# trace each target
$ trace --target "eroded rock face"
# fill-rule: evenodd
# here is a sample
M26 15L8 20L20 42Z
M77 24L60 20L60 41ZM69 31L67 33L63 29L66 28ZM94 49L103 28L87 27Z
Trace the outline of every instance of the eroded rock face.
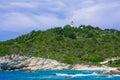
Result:
M120 75L120 69L116 69L118 70L111 70L107 72L106 72L103 74L110 75Z
M3 70L13 70L17 69L24 70L32 70L30 71L37 70L48 70L46 69L52 70L56 70L69 69L69 68L71 65L63 63L58 62L55 60L47 59L43 58L29 57L16 55L7 56L9 55L2 57L0 57L0 69Z

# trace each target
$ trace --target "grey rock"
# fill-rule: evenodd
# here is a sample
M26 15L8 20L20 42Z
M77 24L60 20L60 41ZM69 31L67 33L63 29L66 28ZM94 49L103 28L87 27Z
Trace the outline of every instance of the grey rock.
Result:
M58 62L55 60L42 58L30 57L22 56L14 54L9 56L8 55L1 57L0 58L0 70L13 70L17 69L22 70L30 70L28 71L41 70L39 69L45 70L49 69L50 70L57 70L66 69L70 69L68 68L72 65Z

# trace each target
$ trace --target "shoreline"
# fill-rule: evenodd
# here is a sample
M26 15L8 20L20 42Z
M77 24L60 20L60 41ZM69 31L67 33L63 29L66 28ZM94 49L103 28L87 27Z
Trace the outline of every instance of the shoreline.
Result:
M108 71L113 70L117 70L117 69L116 67L100 66L89 65L83 64L68 64L59 62L55 60L42 58L30 57L17 55L15 54L11 55L8 56L8 55L1 57L0 58L0 70L17 70L15 69L20 70L26 70L30 71L41 70L106 70Z
M78 70L107 70L108 71L113 70L117 70L117 67L112 67L104 66L100 66L88 65L80 64L76 64L73 69Z

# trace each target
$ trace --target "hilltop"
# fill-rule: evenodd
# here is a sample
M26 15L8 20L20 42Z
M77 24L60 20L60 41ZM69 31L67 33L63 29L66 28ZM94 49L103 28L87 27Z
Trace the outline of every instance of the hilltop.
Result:
M107 29L103 30L98 27L94 27L90 25L87 26L83 25L82 25L78 27L72 27L69 25L67 25L62 28L63 27L57 27L43 31L39 30L37 31L33 30L33 31L27 34L23 35L20 36L15 39L8 40L3 42L0 42L0 56L2 56L14 54L18 54L24 56L33 56L37 57L53 59L64 63L75 64L75 63L82 64L80 63L85 64L100 65L100 61L101 62L108 58L116 57L120 57L120 31L119 31L112 29ZM120 65L117 60L117 63L113 65L115 65L119 66ZM112 66L112 64L115 62L110 62L112 63L108 63Z

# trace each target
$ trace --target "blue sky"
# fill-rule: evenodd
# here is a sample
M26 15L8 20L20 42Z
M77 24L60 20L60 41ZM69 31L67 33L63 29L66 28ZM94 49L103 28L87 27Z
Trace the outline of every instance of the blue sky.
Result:
M36 30L40 29L42 30L57 26L65 26L63 25L68 24L72 21L74 21L74 24L77 26L82 25L80 24L89 25L98 26L103 29L108 28L116 29L120 30L120 0L0 0L0 41L7 40L29 32L32 30Z

